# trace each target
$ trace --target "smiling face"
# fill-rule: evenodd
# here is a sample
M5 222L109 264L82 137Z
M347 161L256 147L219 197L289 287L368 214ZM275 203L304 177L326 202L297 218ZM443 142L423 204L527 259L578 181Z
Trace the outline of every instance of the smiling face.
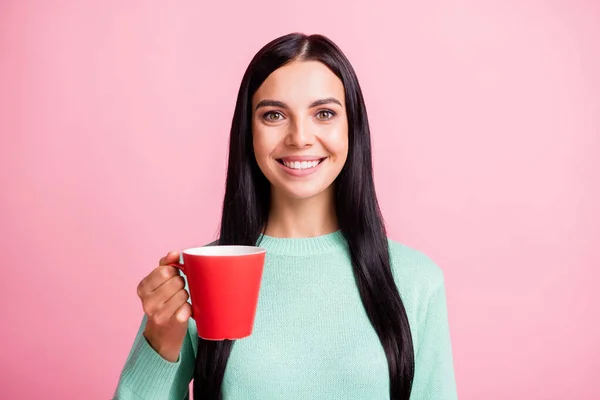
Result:
M317 61L295 61L274 71L262 84L252 98L252 129L254 153L259 167L271 184L273 195L299 199L310 198L319 195L325 195L333 190L332 184L344 166L348 153L348 129L344 87L340 79L325 65Z

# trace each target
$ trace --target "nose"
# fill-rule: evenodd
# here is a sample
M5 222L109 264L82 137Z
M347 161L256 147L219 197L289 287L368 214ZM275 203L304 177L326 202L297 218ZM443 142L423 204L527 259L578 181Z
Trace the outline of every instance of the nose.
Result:
M312 133L308 122L298 119L292 124L290 124L289 130L285 140L285 145L300 148L304 148L312 146L316 137Z

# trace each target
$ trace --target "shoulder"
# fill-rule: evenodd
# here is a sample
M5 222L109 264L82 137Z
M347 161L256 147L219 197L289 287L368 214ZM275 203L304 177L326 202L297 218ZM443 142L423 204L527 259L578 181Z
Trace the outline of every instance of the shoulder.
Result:
M395 282L407 312L413 338L413 343L417 343L417 349L425 330L423 327L431 300L444 291L444 274L442 270L431 258L421 251L389 239L388 243L391 267Z
M390 262L393 274L398 286L401 291L419 292L427 297L433 292L444 285L444 274L441 268L427 255L423 252L388 238L388 243L390 258Z

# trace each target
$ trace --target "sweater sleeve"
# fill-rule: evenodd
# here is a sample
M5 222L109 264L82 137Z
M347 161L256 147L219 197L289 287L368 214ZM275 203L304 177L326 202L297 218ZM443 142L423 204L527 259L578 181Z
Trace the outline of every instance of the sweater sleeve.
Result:
M457 400L457 395L449 328L445 288L442 274L437 282L430 297L420 328L421 335L415 357L415 373L410 400L426 400L430 399L443 400Z
M188 389L193 373L195 362L195 356L189 329L184 340L178 362L171 362L164 359L149 345L143 334L146 322L146 316L144 316L137 334L120 376L113 400L182 400L188 398Z

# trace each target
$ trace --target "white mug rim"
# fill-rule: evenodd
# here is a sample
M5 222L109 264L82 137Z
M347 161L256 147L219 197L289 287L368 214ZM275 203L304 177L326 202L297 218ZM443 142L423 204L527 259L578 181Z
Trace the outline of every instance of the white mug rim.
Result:
M266 249L257 246L239 245L213 245L209 246L194 247L183 250L182 253L189 256L225 256L230 257L254 255L265 253Z

